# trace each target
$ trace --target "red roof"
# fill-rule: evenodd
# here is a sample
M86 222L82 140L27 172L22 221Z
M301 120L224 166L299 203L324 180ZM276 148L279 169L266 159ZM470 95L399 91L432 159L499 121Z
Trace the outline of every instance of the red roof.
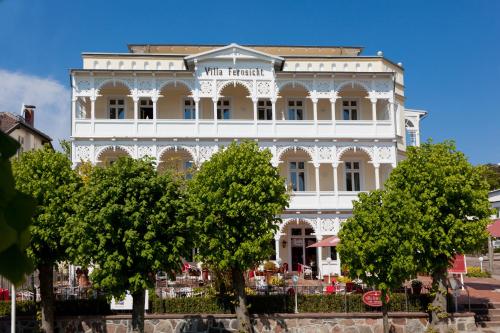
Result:
M487 226L487 228L492 237L500 237L500 219L493 220L493 223Z
M320 241L309 246L308 247L308 248L315 247L328 247L335 246L339 244L340 240L337 236L331 236L329 237L324 239Z

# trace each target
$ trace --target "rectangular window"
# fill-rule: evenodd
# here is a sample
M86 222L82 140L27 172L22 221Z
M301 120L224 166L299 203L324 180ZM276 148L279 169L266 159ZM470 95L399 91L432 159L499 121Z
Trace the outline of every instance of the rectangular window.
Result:
M184 106L183 104L184 112L184 119L195 119L196 115L195 114L195 103L193 99L189 98L184 100Z
M259 100L258 103L258 120L272 120L272 104L270 100Z
M191 172L192 171L193 163L190 161L185 161L184 164L184 169L186 173L185 176L186 179L192 179L192 175L193 176Z
M291 235L294 236L301 236L302 234L302 229L300 228L292 228L291 231Z
M289 164L290 176L290 182L292 186L292 191L305 191L305 162L290 162Z
M331 246L333 247L330 247L330 258L333 260L337 260L337 251L335 246Z
M153 119L153 103L151 99L142 99L140 100L139 109L139 119Z
M304 108L303 101L301 100L289 100L288 103L288 119L291 120L304 120Z
M358 120L358 106L357 101L353 100L343 100L342 103L343 116L343 120Z
M230 100L228 99L219 99L217 103L217 119L224 119L226 120L231 118L231 109Z
M346 186L346 191L360 191L360 162L345 162L345 166Z
M109 99L108 101L108 105L109 119L125 119L125 106L124 99Z

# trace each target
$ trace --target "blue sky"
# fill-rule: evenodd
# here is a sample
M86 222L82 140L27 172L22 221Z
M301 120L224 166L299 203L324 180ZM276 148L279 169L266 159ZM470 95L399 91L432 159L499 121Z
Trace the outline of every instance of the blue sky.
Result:
M207 43L339 45L365 46L364 55L372 55L382 49L386 57L396 62L404 62L407 107L429 110L429 117L422 122L424 139L430 137L437 141L452 139L457 141L458 148L465 152L473 163L500 162L500 104L496 99L500 94L500 0L423 0L417 1L385 0L274 1L270 0L234 1L104 1L0 0L0 110L18 111L23 99L40 104L37 118L41 127L57 138L69 134L68 69L81 67L80 53L84 51L113 52L125 52L127 43ZM47 82L52 86L53 97L42 101L45 90L30 82ZM40 89L36 96L21 89ZM59 114L64 122L53 123Z

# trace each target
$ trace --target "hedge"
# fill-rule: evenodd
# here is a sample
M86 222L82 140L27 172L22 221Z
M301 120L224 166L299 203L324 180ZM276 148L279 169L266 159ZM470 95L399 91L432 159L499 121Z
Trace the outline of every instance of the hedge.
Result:
M63 316L65 315L69 316L84 315L107 315L112 313L110 306L106 298L98 298L96 299L66 300L64 301L55 301L55 314ZM38 310L40 310L40 303L36 303L32 301L18 301L16 304L16 315L35 315ZM0 317L10 315L11 311L11 303L8 301L0 301Z
M224 299L210 296L202 297L187 297L160 299L153 293L150 302L150 313L172 313L195 314L204 313L215 314L234 313L234 307L230 299ZM365 312L380 311L380 309L368 307L363 303L361 294L355 294L341 295L334 294L330 295L298 295L298 308L300 312ZM109 304L105 298L96 299L55 301L55 315L67 315L71 316L82 315L106 315L114 313L110 308ZM282 313L293 313L295 304L293 295L252 295L247 297L250 313L257 314ZM428 295L408 295L408 312L426 311L429 300ZM16 303L16 311L18 315L35 315L40 305L30 301L21 301ZM405 298L405 294L392 294L389 311L407 311ZM10 302L0 301L0 317L10 315ZM450 301L450 310L453 308Z
M380 308L374 308L366 306L362 301L362 294L337 295L333 294L331 295L298 295L298 312L365 312L380 311ZM185 297L183 298L170 298L163 300L156 298L153 300L151 308L153 313L230 313L234 311L230 301L226 300L222 300L214 297ZM271 313L293 313L295 304L293 295L252 295L247 297L247 301L249 305L249 312L254 314ZM389 306L389 311L399 312L404 311L417 312L426 311L429 300L428 295L408 295L408 310L406 303L404 294L393 294Z

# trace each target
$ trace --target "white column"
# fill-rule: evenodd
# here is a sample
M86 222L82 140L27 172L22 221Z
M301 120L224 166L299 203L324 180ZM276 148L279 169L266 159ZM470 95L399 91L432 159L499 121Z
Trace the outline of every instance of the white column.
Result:
M331 112L332 124L333 132L335 132L336 128L336 100L337 99L334 98L330 99L331 108Z
M389 101L391 118L394 129L394 135L397 136L397 128L396 111L395 107L394 102L391 98Z
M258 99L254 99L252 100L253 104L253 108L254 126L254 131L256 135L257 133L257 128L258 112L258 108L257 110L258 104Z
M276 134L276 99L271 99L272 111L272 121L273 133Z
M374 166L375 174L375 183L376 189L380 189L380 165L378 163L373 165Z
M316 193L316 194L319 199L320 193L320 176L319 171L320 165L319 163L314 165L315 167L315 175Z
M279 245L280 247L279 237L277 238L275 238L275 253L276 259L277 261L280 257L280 252Z
M214 131L215 135L216 135L218 131L218 127L217 110L217 99L213 99L213 107L214 125Z
M91 98L90 96L91 106L91 133L94 134L95 130L95 101L96 99L93 95Z
M419 147L420 145L420 134L419 130L416 130L415 134L416 138L416 146Z
M334 163L333 165L332 163L333 170L334 194L336 196L338 196L338 164Z
M137 96L133 96L134 108L134 132L137 133L138 129L138 103L139 99Z
M317 133L318 128L318 124L317 107L318 100L319 99L315 98L313 100L312 98L313 106L313 117L315 130Z
M322 280L322 247L317 247L317 271L318 279ZM322 237L321 236L317 236L317 241L321 241L322 239Z
M74 97L73 95L72 102L72 120L71 118L72 124L72 134L70 135L74 136L75 134L75 123L77 118L76 111L76 105L77 97Z
M151 98L153 105L153 128L154 126L153 132L156 137L157 129L157 105L158 97L155 96Z
M376 106L377 100L376 98L372 98L370 99L372 106L372 116L373 132L374 138L377 134L377 121L376 123L377 118L376 114L377 110Z
M195 108L195 120L196 130L195 128L196 135L199 135L199 106L200 98L194 98Z

